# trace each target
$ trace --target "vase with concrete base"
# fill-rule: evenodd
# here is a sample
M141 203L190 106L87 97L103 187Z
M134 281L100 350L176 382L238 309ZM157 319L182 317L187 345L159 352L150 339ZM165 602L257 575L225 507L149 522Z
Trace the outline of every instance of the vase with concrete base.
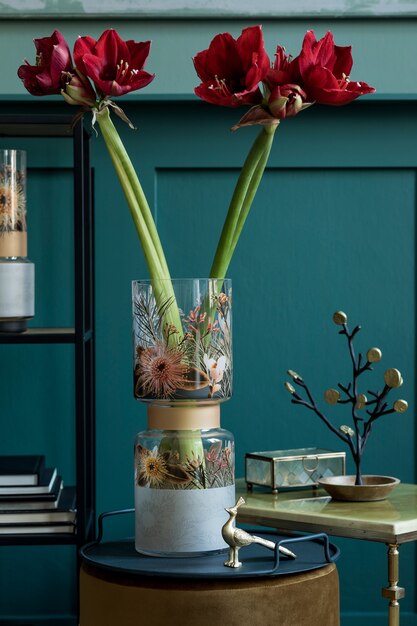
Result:
M137 281L133 282L134 396L147 404L148 429L137 434L134 448L136 531L135 545L138 552L158 556L190 556L215 553L227 549L220 530L227 519L225 508L233 504L235 497L234 462L234 439L232 434L220 427L220 405L232 395L231 281L214 279L175 279L170 282L174 293L167 302L162 298L168 289L156 281Z
M27 257L26 186L26 151L10 149L1 149L0 154L0 332L20 332L26 329L28 320L34 316L34 265Z

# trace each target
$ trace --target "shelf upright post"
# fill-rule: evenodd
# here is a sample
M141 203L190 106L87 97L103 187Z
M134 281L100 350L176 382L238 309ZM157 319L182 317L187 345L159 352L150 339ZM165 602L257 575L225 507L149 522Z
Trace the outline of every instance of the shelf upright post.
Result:
M73 130L74 166L74 212L75 312L75 383L76 387L75 400L76 422L76 472L77 492L79 500L77 504L77 519L78 547L93 539L95 531L95 389L94 337L92 329L94 325L94 245L92 228L93 218L92 186L90 162L90 137L83 125L83 121L79 119Z

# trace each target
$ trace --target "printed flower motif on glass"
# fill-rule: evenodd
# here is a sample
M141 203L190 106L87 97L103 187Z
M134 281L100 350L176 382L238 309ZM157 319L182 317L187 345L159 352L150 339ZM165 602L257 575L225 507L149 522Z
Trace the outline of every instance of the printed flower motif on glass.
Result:
M137 486L155 489L208 489L227 486L234 484L234 449L233 442L227 439L213 437L193 439L192 435L177 436L173 431L162 431L161 438L158 443L149 448L141 444L136 445L135 464L136 477L135 481Z
M135 283L134 304L134 336L135 350L134 379L135 397L145 401L158 400L217 400L230 397L232 382L231 303L231 289L227 294L223 291L216 292L218 280L209 279L208 284L204 283L198 291L199 295L198 301L179 309L181 327L164 321L170 310L170 300L159 306L156 301L154 286L158 286L157 282L152 285L145 281ZM181 304L181 294L176 294L176 303Z

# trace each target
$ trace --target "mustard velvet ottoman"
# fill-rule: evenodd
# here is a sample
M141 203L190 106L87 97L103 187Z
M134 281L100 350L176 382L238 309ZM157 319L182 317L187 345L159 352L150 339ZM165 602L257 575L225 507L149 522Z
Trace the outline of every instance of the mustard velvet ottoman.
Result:
M230 626L339 626L339 585L337 569L334 563L306 572L270 577L242 579L201 580L135 576L100 569L90 564L82 563L80 575L80 626L212 626L219 624Z

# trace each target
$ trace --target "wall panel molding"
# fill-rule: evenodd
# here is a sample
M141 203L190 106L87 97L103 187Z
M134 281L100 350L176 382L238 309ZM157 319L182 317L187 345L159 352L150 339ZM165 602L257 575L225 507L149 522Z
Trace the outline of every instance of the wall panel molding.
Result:
M0 16L21 19L31 16L43 19L66 18L99 19L114 16L118 18L187 19L257 18L270 19L278 18L282 19L313 18L323 19L334 18L404 18L417 16L417 7L414 0L363 0L358 2L354 0L332 0L324 5L321 0L260 0L255 3L251 0L240 0L239 4L232 0L2 0L0 4Z

